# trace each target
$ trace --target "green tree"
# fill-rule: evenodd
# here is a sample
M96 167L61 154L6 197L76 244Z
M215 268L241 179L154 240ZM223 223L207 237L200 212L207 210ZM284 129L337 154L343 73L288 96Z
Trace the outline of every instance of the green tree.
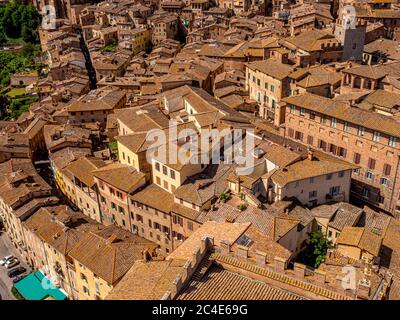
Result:
M305 255L307 264L315 268L316 268L325 260L328 249L332 248L332 244L321 231L315 231L310 234L309 246L307 251Z

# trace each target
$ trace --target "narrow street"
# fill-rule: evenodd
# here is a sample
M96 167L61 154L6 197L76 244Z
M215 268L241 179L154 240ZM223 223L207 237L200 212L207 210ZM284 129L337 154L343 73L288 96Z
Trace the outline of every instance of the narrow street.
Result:
M97 88L97 84L96 73L91 61L90 52L86 44L81 30L78 30L78 36L80 40L80 47L85 59L85 64L90 82L90 89L92 90Z
M29 274L30 270L19 255L16 249L14 248L4 232L0 233L0 260L5 256L9 255L13 255L19 259L21 263L17 267L21 266L26 268L27 270L26 274ZM10 292L13 285L12 279L9 278L7 274L10 269L8 269L4 266L0 266L0 293L2 300L15 300L14 296Z

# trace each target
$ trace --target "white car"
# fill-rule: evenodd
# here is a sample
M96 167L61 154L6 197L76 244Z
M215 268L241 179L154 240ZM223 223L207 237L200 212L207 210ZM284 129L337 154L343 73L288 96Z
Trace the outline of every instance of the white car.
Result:
M15 257L9 260L5 263L6 268L9 269L14 267L18 265L21 262L16 258Z
M0 266L4 266L8 261L15 258L15 257L11 255L7 255L9 256L5 256L1 261L0 259Z

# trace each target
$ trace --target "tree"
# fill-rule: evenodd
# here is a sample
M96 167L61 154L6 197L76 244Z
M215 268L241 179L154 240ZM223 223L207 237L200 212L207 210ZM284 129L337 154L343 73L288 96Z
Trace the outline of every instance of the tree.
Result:
M6 43L7 41L6 33L5 32L3 28L2 27L1 25L0 28L0 44Z
M228 193L224 192L221 192L219 196L219 198L222 202L226 202L230 197Z
M312 267L316 268L325 260L328 249L332 248L332 243L325 236L321 231L315 231L310 234L309 246L305 253L306 263Z

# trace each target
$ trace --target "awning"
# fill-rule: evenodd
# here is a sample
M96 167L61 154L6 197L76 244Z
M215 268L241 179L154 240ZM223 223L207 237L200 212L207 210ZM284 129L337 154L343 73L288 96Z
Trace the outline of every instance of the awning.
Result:
M41 271L37 271L32 273L26 277L15 284L15 287L23 297L27 300L42 300L52 298L55 300L65 300L67 297L65 293L59 289L54 286L50 279L45 276Z

